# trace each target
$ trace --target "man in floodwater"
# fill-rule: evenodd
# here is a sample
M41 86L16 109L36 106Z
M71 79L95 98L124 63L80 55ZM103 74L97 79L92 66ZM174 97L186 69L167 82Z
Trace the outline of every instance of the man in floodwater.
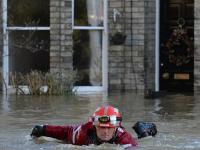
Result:
M55 138L61 140L63 140L65 143L77 145L88 145L92 144L99 145L103 143L118 144L125 148L125 149L130 148L137 147L138 145L135 139L123 128L121 124L122 120L122 117L118 110L118 109L108 105L109 106L102 106L96 109L96 110L88 122L84 124L77 126L65 126L43 125L41 126L37 125L35 126L32 131L31 136L36 137L45 136Z

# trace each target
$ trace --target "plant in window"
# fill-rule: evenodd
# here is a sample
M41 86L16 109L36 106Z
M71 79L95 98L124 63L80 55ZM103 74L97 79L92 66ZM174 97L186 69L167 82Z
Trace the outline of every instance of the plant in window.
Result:
M64 76L62 73L50 73L52 72L43 73L39 71L35 70L34 70L29 73L25 74L17 73L10 74L10 79L11 83L16 90L16 94L29 95L64 95L73 94L73 85L76 80L76 71L72 71L68 74Z

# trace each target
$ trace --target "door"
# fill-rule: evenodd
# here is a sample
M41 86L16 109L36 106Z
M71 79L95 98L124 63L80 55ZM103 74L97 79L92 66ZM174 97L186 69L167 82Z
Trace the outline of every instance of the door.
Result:
M75 84L75 88L78 92L85 91L103 91L107 90L107 70L106 72L107 64L107 21L107 0L74 0L73 3L73 68L77 73L77 80Z
M194 72L194 15L194 0L161 0L160 9L160 40L160 90L170 91L177 92L193 92Z

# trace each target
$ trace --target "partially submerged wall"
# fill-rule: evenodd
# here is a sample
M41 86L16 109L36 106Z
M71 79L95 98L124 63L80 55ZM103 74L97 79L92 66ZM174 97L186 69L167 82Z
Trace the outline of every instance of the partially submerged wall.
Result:
M114 45L110 42L109 51L109 90L120 90L124 91L131 90L143 90L146 88L154 88L154 63L155 57L154 53L155 49L155 0L150 0L146 1L142 0L109 0L109 27L110 35L119 30L126 34L127 37L125 43L121 45ZM116 22L114 22L113 17L113 9L117 9L121 14Z
M71 24L72 20L72 15L71 0L51 0L50 3L50 68L51 72L61 72L65 74L69 73L69 69L71 72L72 68L72 42L73 44L72 37L72 28Z

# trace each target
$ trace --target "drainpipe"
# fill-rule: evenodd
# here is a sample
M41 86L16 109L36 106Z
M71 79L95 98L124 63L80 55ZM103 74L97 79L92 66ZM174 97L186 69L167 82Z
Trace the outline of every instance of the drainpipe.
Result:
M160 46L159 48L160 44L160 0L156 0L156 20L155 27L156 31L155 36L155 92L158 92L159 90L159 84L160 72L159 67L160 67L159 63L160 64L159 60L160 54L160 50L159 52Z

